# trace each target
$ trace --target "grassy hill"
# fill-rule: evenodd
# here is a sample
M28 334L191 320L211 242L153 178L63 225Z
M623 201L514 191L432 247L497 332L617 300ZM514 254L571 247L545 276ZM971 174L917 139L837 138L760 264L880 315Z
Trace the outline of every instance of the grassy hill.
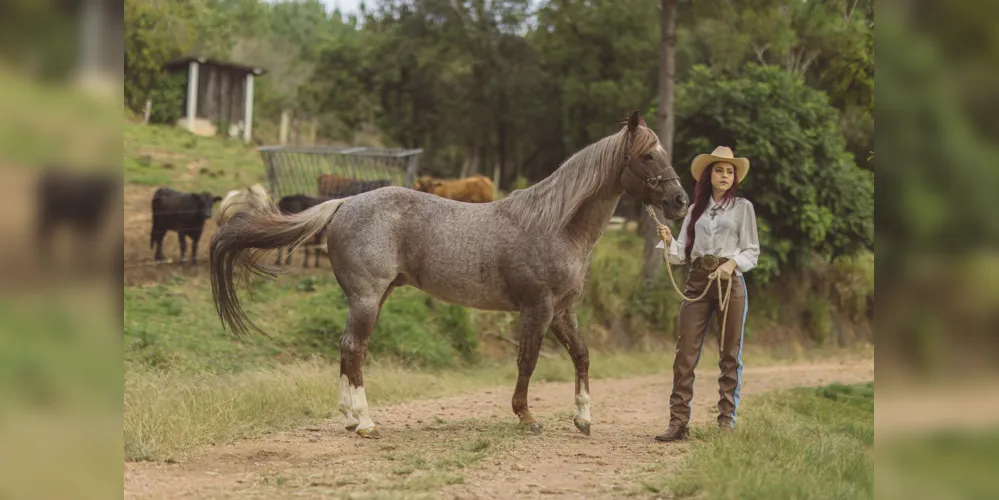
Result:
M137 185L157 186L166 185L182 191L197 191L206 190L219 193L265 180L264 166L255 148L235 139L209 138L198 136L176 127L146 126L126 121L123 134L124 160L124 178L126 183Z

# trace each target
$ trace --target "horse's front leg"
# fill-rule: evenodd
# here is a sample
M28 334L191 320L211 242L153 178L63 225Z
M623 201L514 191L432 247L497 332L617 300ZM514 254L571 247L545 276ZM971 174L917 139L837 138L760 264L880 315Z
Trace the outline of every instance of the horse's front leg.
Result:
M518 376L512 402L513 412L518 415L522 424L526 425L535 432L540 432L541 426L531 413L528 407L528 389L531 377L536 366L543 337L552 321L553 313L552 305L550 300L543 300L540 304L523 308L520 313L520 333L518 359Z
M553 334L569 353L575 369L575 395L576 411L573 418L574 426L589 437L591 420L588 371L589 367L588 347L578 333L578 323L575 313L570 309L566 309L555 315L551 327Z

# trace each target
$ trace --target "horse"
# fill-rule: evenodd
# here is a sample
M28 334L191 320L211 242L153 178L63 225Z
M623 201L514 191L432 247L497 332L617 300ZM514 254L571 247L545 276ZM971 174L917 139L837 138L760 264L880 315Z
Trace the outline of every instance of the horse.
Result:
M667 219L682 219L688 208L688 199L659 139L635 111L618 131L577 151L544 180L505 199L479 204L463 203L396 186L325 202L295 215L283 215L274 210L237 213L214 234L210 247L210 271L213 301L221 323L239 337L253 331L268 335L251 321L240 304L236 291L237 279L247 286L252 275L274 277L282 269L260 262L267 249L301 245L323 230L334 276L344 292L349 306L347 325L342 336L338 408L344 419L344 427L364 438L382 437L369 413L363 381L363 360L383 304L395 288L410 285L441 301L482 310L519 311L518 375L511 403L521 425L540 433L542 425L532 414L528 404L528 389L548 327L571 356L575 374L575 428L588 437L591 425L588 347L579 334L574 304L584 290L592 250L608 224L621 196L626 193L649 205L661 207Z

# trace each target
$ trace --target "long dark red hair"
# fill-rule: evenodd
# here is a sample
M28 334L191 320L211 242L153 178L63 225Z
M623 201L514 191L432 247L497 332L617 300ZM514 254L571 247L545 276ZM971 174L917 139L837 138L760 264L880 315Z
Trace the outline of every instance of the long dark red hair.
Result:
M693 206L690 213L690 220L687 226L685 252L686 260L689 264L695 237L695 229L696 223L706 210L709 200L712 195L711 175L715 164L713 163L705 168L695 185ZM734 200L739 183L738 175L735 173L733 180L732 186L728 189L723 197L721 204L726 206Z

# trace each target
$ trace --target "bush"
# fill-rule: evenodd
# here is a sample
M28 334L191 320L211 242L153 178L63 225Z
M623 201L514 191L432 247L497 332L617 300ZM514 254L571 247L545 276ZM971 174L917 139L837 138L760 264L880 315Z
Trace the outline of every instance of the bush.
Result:
M741 194L753 202L759 221L762 252L761 267L752 274L752 279L767 278L780 267L801 268L813 250L829 257L852 254L861 248L873 248L873 174L857 167L838 128L839 114L821 91L807 87L801 79L776 67L749 65L738 78L716 73L703 66L694 67L688 80L677 89L678 117L675 147L677 164L688 164L698 153L709 152L719 145L731 146L736 154L751 159L751 173L740 187ZM694 183L687 169L682 169L681 177L689 187Z
M806 308L804 314L804 325L810 338L818 344L821 345L828 341L832 333L833 328L830 308L828 300L824 297L813 295L809 295L806 301Z
M150 122L169 125L174 125L185 113L184 109L186 89L186 76L179 74L167 74L158 79L156 84L150 91L148 97L151 102Z

